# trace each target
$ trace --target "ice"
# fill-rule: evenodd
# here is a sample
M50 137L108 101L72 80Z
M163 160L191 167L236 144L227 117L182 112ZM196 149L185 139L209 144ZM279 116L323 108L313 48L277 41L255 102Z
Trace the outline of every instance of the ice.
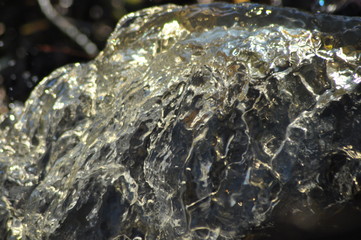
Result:
M322 217L341 210L360 196L361 166L361 19L318 14L312 15L292 9L269 7L251 4L212 4L182 7L171 5L151 8L130 14L121 19L108 41L106 48L91 62L74 64L60 68L41 81L26 103L20 114L11 113L3 119L0 132L0 236L8 239L240 239L256 230L272 226L274 219L283 218L299 229L313 229Z

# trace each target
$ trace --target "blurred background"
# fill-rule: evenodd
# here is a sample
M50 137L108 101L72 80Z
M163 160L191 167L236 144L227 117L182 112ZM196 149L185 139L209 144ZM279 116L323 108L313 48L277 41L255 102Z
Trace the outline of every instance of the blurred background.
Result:
M293 7L312 12L324 12L352 16L361 16L361 0L226 0L222 1L210 0L0 0L0 114L8 111L9 106L23 103L28 97L30 92L41 79L55 69L68 63L88 61L94 57L99 49L103 48L108 37L118 20L125 14L152 6L170 3L181 5L200 3L223 2L235 3L250 2L279 6ZM62 26L75 32L74 36L61 30ZM54 18L60 17L66 19L61 24L55 22Z

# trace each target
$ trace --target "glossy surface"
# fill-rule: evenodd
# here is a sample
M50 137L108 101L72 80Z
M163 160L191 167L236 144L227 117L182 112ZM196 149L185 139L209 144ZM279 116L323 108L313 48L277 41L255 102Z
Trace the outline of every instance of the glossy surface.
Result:
M357 18L311 15L290 9L280 9L258 5L213 4L187 7L168 6L152 8L128 15L119 22L106 47L95 60L85 64L76 64L60 68L44 79L31 95L24 108L9 114L1 125L0 152L0 182L2 186L0 204L0 233L11 239L237 239L272 222L273 210L279 203L285 205L283 214L315 216L330 208L340 209L360 192L361 128L360 62L361 46L361 19ZM310 228L311 221L295 218L293 224L301 228Z

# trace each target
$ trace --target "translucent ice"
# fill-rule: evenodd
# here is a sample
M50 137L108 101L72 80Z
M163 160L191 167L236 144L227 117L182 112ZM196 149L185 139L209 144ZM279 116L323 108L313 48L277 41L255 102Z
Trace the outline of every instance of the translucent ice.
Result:
M302 213L303 218L290 218L290 222L300 228L312 227L312 216L320 216L328 209L339 210L359 196L361 187L361 67L361 18L310 15L290 9L273 8L260 5L239 5L215 4L180 7L172 5L152 8L131 14L120 20L106 47L95 60L85 64L75 64L58 69L42 81L34 91L20 114L10 113L1 124L0 147L0 235L8 239L239 239L254 230L270 225L274 216L295 216Z

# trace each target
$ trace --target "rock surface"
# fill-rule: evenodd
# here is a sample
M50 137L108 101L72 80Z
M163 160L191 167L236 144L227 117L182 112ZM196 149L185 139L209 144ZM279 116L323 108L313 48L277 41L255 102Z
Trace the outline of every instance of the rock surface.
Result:
M312 15L290 9L280 9L257 5L214 4L179 7L172 5L152 8L131 14L121 20L109 40L106 48L95 60L85 64L76 64L58 69L42 81L34 91L23 109L9 113L1 125L0 146L0 235L8 239L239 239L271 224L276 217L286 218L299 229L313 229L322 217L336 212L351 204L358 211L361 182L361 18Z

